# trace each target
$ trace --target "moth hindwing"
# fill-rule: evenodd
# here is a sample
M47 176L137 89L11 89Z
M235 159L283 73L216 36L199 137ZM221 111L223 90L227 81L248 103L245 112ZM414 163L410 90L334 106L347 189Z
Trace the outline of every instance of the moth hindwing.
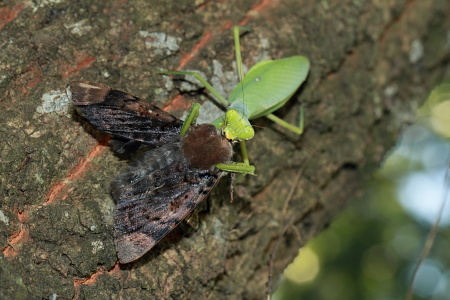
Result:
M157 107L131 95L100 84L83 81L70 82L71 101L78 108L82 115L100 130L108 133L125 144L137 143L147 149L139 153L131 160L130 165L111 183L112 195L116 203L114 215L115 228L114 233L116 248L120 263L128 263L141 257L180 223L207 195L225 173L214 167L215 164L228 163L232 156L232 145L212 124L192 125L185 136L180 136L182 121Z

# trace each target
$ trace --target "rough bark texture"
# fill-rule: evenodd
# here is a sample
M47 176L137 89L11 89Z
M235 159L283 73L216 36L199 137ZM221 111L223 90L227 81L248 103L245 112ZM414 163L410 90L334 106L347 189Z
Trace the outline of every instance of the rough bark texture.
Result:
M448 73L450 9L448 0L348 1L285 0L249 1L173 1L116 0L108 1L7 1L0 4L0 119L2 123L0 131L0 250L0 299L37 299L55 297L62 299L256 299L264 297L272 253L274 278L294 258L300 246L327 226L337 214L361 193L364 183L378 167L384 156L395 143L402 125L414 119L415 109L425 100L430 89ZM127 265L118 265L113 243L112 218L113 202L109 193L109 183L127 163L114 155L102 141L102 136L74 114L63 92L68 82L80 79L103 83L149 100L176 112L184 110L194 98L186 94L182 98L167 78L154 74L156 70L190 69L202 71L219 84L220 66L225 72L232 72L233 51L230 26L239 23L252 29L242 40L244 63L249 66L264 58L278 58L301 54L311 58L311 72L305 85L278 115L292 122L298 119L298 103L304 104L307 131L299 138L265 120L257 120L257 135L248 144L252 162L256 165L258 176L245 178L236 184L237 198L230 204L226 179L194 214L199 217L197 228L183 224L142 259Z

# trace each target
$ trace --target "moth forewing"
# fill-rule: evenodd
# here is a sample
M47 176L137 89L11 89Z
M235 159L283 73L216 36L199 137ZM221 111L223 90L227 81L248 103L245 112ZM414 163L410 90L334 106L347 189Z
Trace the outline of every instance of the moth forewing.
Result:
M162 110L158 107L124 92L110 88L104 85L85 81L76 81L70 83L71 99L72 103L77 106L82 115L100 130L121 138L132 141L137 141L154 146L165 144L178 136L183 122L170 114Z

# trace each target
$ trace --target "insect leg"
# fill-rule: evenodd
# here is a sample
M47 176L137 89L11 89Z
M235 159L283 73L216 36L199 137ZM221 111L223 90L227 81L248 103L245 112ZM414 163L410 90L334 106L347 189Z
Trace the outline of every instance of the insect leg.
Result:
M229 106L229 101L226 99L216 90L199 74L195 72L175 71L163 71L158 73L168 75L189 75L193 76L198 80L199 80L204 87L213 95L214 95L219 102L219 103L225 107Z
M197 119L199 115L200 105L199 103L193 103L184 122L180 131L180 136L184 136L190 126L191 125L196 122Z
M240 173L245 174L254 175L255 168L253 165L249 165L244 163L240 163L232 162L231 163L225 164L218 164L214 165L215 167L219 169L227 172Z
M285 121L272 114L270 114L266 115L266 117L279 125L295 133L299 134L299 135L303 133L304 125L304 118L303 107L300 107L300 116L299 125L298 127L288 123L288 122Z

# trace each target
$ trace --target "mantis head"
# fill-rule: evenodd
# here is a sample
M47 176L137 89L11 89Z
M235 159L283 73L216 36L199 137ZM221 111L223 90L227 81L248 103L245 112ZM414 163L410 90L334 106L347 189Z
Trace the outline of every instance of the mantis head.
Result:
M219 125L222 129L227 139L235 141L249 140L249 139L253 138L254 134L254 130L248 119L243 116L236 110L231 109L226 112L224 122Z

